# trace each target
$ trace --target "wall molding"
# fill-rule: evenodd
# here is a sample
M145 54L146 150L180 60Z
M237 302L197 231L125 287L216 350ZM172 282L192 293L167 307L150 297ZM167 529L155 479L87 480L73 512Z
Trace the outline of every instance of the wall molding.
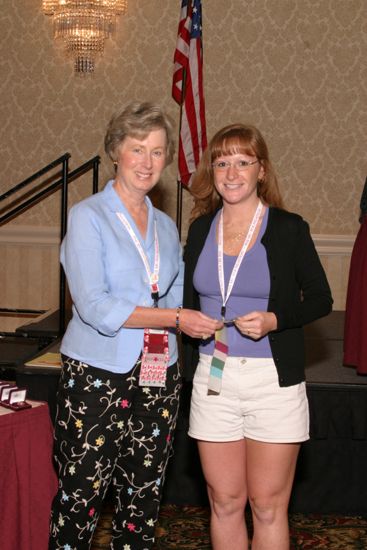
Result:
M59 227L18 225L7 225L0 228L0 244L47 246L59 246L60 242L60 231ZM319 255L331 255L346 256L351 255L356 236L354 235L341 235L319 234L313 234L312 237Z
M356 236L354 235L340 235L318 234L313 234L312 237L314 241L317 251L320 256L350 256L352 252Z
M27 245L31 245L39 247L42 246L60 246L60 228L58 227L35 226L21 225L7 225L0 228L0 244L5 245L17 245L22 246Z

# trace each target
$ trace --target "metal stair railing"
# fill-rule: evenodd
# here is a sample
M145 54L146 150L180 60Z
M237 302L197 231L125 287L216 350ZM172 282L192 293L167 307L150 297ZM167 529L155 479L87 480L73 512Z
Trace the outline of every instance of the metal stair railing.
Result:
M61 177L54 173L50 179L57 179L37 193L28 198L22 197L18 200L18 204L11 208L4 207L5 213L0 215L0 226L3 225L26 210L37 204L47 196L61 188L61 206L60 239L62 240L66 233L67 223L68 199L68 185L72 182L92 169L92 194L98 193L98 184L100 157L96 156L90 159L72 171L69 171L69 165L70 153L66 153L53 161L0 196L0 203L21 190L23 190L42 176L46 174L59 165L61 165ZM59 290L59 335L63 334L65 326L66 278L62 267L60 263ZM24 310L18 309L0 308L0 312L15 313L20 311L32 314L42 313L44 311L36 310Z

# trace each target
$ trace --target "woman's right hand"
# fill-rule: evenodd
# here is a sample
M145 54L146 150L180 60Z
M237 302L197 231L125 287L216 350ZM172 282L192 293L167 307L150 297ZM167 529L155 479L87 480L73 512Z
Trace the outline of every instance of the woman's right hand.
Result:
M204 314L199 311L184 308L180 310L179 321L179 326L180 330L189 336L194 338L207 339L214 335L215 331L220 329L223 327L223 323Z

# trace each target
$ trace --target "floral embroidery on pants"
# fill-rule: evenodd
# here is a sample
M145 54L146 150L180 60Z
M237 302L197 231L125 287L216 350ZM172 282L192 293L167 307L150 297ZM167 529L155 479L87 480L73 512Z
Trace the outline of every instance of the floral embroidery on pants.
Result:
M118 550L147 550L152 547L166 467L172 448L173 435L176 424L181 381L178 364L168 367L166 388L139 387L140 360L127 374L116 374L93 367L65 356L58 392L58 407L55 425L55 459L59 473L59 490L53 502L49 550L81 550L89 548L104 498L108 489L114 502L113 533L111 548Z

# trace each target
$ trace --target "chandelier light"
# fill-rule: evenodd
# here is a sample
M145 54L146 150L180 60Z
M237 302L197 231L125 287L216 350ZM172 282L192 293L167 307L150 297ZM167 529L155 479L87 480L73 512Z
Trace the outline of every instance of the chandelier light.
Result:
M74 69L77 74L93 73L97 56L103 54L105 41L115 30L117 16L127 13L127 0L42 0L43 13L53 17L54 37L63 41L66 54L74 59Z

